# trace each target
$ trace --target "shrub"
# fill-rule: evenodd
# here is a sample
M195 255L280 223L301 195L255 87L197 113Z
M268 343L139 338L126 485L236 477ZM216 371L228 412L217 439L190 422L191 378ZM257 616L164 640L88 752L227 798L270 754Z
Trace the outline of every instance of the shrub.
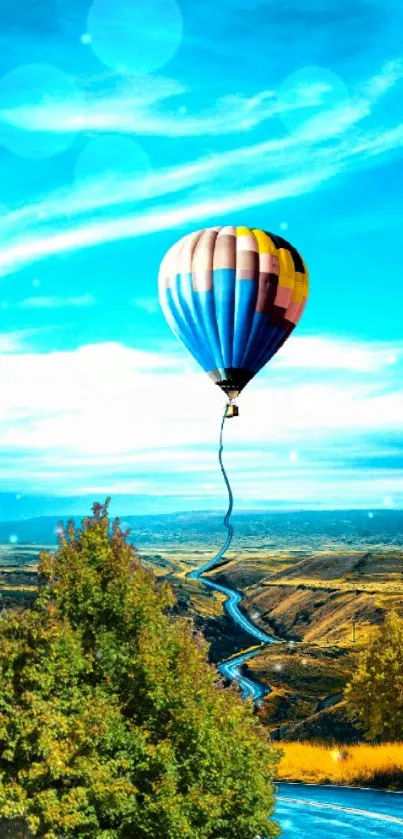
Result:
M158 585L153 576L144 569L117 520L111 525L107 503L93 506L93 515L85 519L80 530L71 522L60 533L58 550L40 555L40 592L31 610L9 612L0 622L0 817L24 820L33 835L46 839L88 837L104 839L251 839L258 834L274 838L279 830L270 819L273 809L272 778L277 759L249 705L241 702L234 689L224 690L215 670L206 661L206 645L185 619L175 619L168 614L174 598L167 585Z
M360 656L357 670L346 690L348 713L351 719L358 720L365 732L368 739L391 740L403 740L403 619L393 612L387 616L383 625Z

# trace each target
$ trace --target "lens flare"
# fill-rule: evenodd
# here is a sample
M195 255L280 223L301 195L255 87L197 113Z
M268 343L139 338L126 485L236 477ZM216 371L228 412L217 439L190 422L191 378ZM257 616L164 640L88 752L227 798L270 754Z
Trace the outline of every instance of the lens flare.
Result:
M65 73L52 65L42 64L32 64L17 67L0 79L0 143L13 153L22 157L38 159L50 157L64 151L75 137L78 115L84 112L84 96L74 81ZM59 121L60 128L56 131L51 127Z
M139 75L151 73L161 68L171 59L178 49L182 41L183 27L181 11L175 0L99 0L95 0L90 10L88 18L88 33L91 39L91 47L102 63L122 74Z

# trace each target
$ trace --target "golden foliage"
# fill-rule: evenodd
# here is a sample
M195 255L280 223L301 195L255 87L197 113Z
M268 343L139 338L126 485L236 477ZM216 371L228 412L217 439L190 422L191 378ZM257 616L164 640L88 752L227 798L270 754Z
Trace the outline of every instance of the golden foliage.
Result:
M343 785L358 785L397 788L403 788L403 743L392 743L377 745L362 744L351 746L332 746L302 742L285 742L280 744L282 755L278 773L278 780L299 781L309 783L331 783Z

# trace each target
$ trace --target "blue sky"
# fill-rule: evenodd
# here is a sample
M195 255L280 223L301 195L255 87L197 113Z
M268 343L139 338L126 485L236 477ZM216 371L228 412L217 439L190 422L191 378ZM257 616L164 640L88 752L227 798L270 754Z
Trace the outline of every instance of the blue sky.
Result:
M171 334L158 307L157 270L167 248L181 235L199 227L230 223L262 227L289 238L305 257L311 276L310 300L300 325L284 349L246 389L240 401L241 417L227 426L227 460L239 506L403 507L402 450L403 295L401 254L403 119L402 5L399 0L293 0L285 3L194 0L98 0L91 6L81 0L20 0L14 9L0 2L0 160L1 194L0 470L2 491L37 498L32 509L41 513L41 496L60 496L60 512L68 508L68 497L83 496L83 509L96 496L110 494L125 499L125 512L217 508L226 502L216 462L216 441L223 398Z

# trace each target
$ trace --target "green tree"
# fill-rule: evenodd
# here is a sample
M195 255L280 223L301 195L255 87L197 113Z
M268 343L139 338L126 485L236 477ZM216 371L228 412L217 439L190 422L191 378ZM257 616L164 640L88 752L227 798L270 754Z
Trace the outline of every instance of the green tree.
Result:
M351 682L347 687L346 692L347 705L350 718L359 722L369 740L378 739L385 741L403 740L403 619L393 612L386 617L383 624L367 647L360 655L357 669Z
M253 839L258 835L275 837L279 829L270 819L274 803L272 781L277 759L249 704L242 703L234 689L223 689L215 670L207 663L205 642L186 620L169 616L174 600L171 590L144 569L116 519L111 527L107 504L95 506L78 530L71 521L61 532L57 551L40 555L39 594L31 609L6 613L0 622L0 817L24 820L33 835L45 838L93 837L99 839Z

